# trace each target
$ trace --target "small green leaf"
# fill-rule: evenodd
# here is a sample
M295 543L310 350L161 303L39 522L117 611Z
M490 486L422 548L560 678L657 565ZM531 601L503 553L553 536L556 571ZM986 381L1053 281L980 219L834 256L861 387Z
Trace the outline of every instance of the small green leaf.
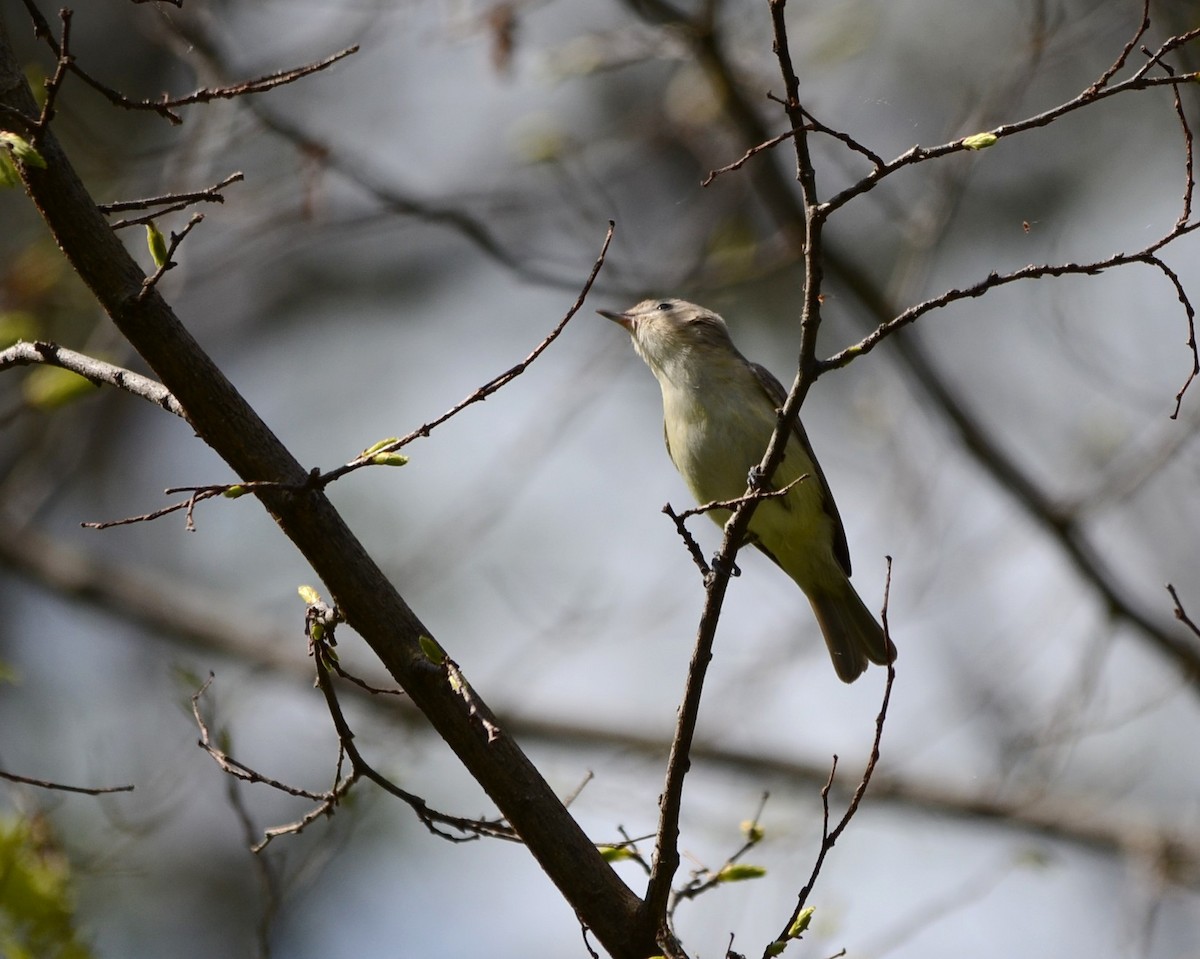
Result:
M721 869L715 877L717 882L732 882L760 878L766 875L766 869L762 867L753 865L731 864Z
M385 453L377 453L370 457L370 462L375 465L388 466L405 466L409 461L409 457L400 453L390 452Z
M359 458L364 458L370 456L383 448L399 441L397 437L387 437L373 444L359 454Z
M776 957L783 953L788 944L786 940L777 940L766 946L765 954L770 957Z
M71 371L57 367L40 366L30 372L23 384L23 393L26 403L35 408L45 410L58 409L93 391L93 384L83 377Z
M423 653L429 661L437 665L442 665L446 659L446 653L433 638L425 635L421 635L418 640L421 649Z
M985 149L993 145L998 141L998 137L994 134L989 132L985 132L965 137L962 141L962 145L968 149L973 150L980 150Z
M609 863L632 859L634 854L628 847L622 846L600 845L597 847L603 860Z
M146 225L147 244L151 255L156 267L161 268L166 265L168 258L168 248L166 239L157 226L153 221L148 221Z
M5 131L0 131L0 146L5 147L15 159L25 165L45 169L46 163L43 157L29 141L17 134Z
M298 592L301 598L307 605L312 606L322 602L319 592L314 588L308 585L302 585L298 587Z
M815 908L810 906L802 910L789 928L787 935L787 939L792 939L797 938L805 932L809 927Z

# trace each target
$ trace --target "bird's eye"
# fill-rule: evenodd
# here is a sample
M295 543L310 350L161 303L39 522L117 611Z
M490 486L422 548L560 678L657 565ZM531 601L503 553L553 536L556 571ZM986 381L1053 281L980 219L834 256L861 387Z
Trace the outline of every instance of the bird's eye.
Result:
M672 307L672 303L665 301L658 303L657 309L661 311L669 311Z

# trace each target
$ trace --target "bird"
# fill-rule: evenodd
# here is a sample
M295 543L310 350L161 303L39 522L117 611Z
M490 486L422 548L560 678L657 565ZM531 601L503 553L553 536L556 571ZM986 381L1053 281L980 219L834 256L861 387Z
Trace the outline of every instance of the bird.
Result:
M748 361L735 346L722 316L682 299L647 299L622 312L598 310L598 314L618 324L630 334L634 348L655 375L662 392L665 438L668 455L699 505L742 497L766 450L787 395L779 381L765 367ZM866 671L868 663L887 664L895 659L895 647L850 583L851 563L845 531L827 481L798 418L793 420L782 460L772 479L771 489L780 490L799 479L784 495L760 499L750 521L746 542L758 548L799 586L811 605L839 679L849 684ZM719 507L708 514L721 527L733 514Z

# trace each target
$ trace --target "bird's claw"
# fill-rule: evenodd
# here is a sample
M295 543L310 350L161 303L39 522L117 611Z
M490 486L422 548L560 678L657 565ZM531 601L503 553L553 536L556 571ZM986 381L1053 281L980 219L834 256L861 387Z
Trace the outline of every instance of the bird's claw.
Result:
M713 572L716 573L725 567L725 560L718 554L713 557L710 565ZM738 577L742 574L736 562L729 562L729 575L733 577Z

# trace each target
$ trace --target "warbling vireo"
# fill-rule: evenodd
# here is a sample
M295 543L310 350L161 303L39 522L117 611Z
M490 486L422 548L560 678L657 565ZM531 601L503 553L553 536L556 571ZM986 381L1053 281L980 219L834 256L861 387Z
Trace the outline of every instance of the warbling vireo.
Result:
M662 391L667 452L699 504L736 499L746 492L750 471L761 462L787 393L770 371L746 360L734 346L721 316L679 299L646 300L625 312L597 311L630 332L635 349L656 376ZM868 661L884 665L896 652L850 583L851 566L845 532L826 481L801 424L796 421L788 439L783 460L773 476L772 487L778 490L807 473L785 496L760 500L749 524L748 539L795 580L812 605L839 678L850 683L866 670ZM708 514L722 527L732 513L720 508Z

